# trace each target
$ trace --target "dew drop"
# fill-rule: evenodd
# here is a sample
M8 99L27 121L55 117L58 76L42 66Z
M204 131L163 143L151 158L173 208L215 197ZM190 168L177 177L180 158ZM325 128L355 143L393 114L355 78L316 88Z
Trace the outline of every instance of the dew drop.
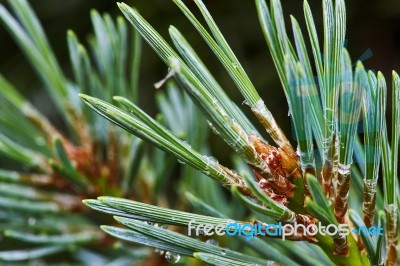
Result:
M159 255L162 255L166 252L164 250L160 249L156 248L158 249L155 249L155 253Z
M168 251L165 254L165 258L168 262L173 263L177 263L180 259L180 255L176 253Z
M218 164L218 161L215 157L211 156L206 156L206 161L207 159L208 163L213 165L214 164Z
M186 164L186 162L180 159L176 160L181 164Z
M191 145L187 142L186 141L182 141L183 146L188 149L191 149Z
M31 216L28 220L28 225L30 226L34 226L36 223L36 219L32 217Z
M226 255L226 251L224 250L222 250L221 253L222 256L225 256Z
M213 239L209 239L205 242L208 244L214 245L215 246L219 246L219 244L217 240Z
M217 135L221 134L219 132L214 126L211 122L207 121L209 125L212 130L213 133Z

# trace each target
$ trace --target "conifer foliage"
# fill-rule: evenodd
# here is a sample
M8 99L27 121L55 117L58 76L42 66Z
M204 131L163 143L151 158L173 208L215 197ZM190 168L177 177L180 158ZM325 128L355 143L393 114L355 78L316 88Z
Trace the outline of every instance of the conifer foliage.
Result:
M68 33L69 51L75 79L71 82L63 75L35 16L25 0L10 1L16 17L0 6L0 17L35 68L52 97L70 130L68 137L57 129L4 79L0 79L1 114L0 149L4 154L32 170L28 173L6 170L0 170L0 205L5 207L0 213L7 229L4 233L7 237L38 245L30 249L0 252L0 260L39 258L67 250L84 261L93 256L106 260L105 256L86 249L84 243L116 243L117 239L123 240L107 259L140 259L158 256L171 263L194 264L201 261L211 265L269 265L275 263L287 265L398 265L399 213L398 154L400 130L400 78L394 71L389 83L382 73L367 70L361 62L353 62L344 45L346 36L346 8L343 0L323 0L322 36L317 34L316 25L308 1L304 1L304 23L291 16L287 26L280 0L255 0L261 28L286 97L296 141L291 142L260 95L202 0L193 0L199 12L194 12L181 0L172 0L219 61L242 95L246 105L239 106L234 103L181 32L174 25L168 29L172 42L166 41L137 10L124 3L118 3L121 12L132 26L133 35L122 17L114 21L108 16L91 13L96 37L89 41L93 63L87 51L72 32ZM140 48L140 39L144 40L168 67L167 93L161 92L157 100L164 119L154 119L137 106ZM244 236L188 236L191 226L230 224L235 221L240 225L301 225L282 240L269 234L248 239ZM171 171L171 158L164 153L174 155L183 167L178 195L188 206L165 206L160 188L166 181ZM231 149L235 167L228 168L209 155L204 121ZM87 221L80 199L97 197L83 201L88 207L115 219L105 221L100 230ZM310 235L305 229L318 226L339 228L344 224L348 225L349 234L316 232ZM25 223L27 211L41 219L27 221L35 224L30 233L22 232L15 221ZM140 139L158 148L152 157L139 151L143 144ZM148 249L131 249L129 243L155 248L155 253L148 254ZM259 125L251 121L244 112L245 107L251 112ZM392 121L386 121L386 109L391 103ZM228 189L232 196L230 204L220 187ZM145 178L140 182L135 179L144 174ZM73 210L78 210L79 215L69 215ZM376 227L376 233L364 229ZM86 218L84 223L74 219ZM165 87L162 81L156 87ZM78 250L71 252L71 245Z

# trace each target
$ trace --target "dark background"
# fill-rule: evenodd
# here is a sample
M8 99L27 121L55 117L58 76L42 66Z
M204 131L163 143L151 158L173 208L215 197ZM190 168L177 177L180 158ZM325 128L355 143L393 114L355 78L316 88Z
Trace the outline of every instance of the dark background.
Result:
M290 121L287 115L288 107L259 25L254 0L204 0L206 4L264 100L286 132L290 131ZM392 69L400 70L400 1L387 0L383 1L371 1L353 0L346 2L347 10L347 46L353 61L361 59L368 69L381 70L388 78ZM29 0L44 26L51 44L66 73L70 76L69 61L66 43L66 31L73 28L82 42L92 30L90 19L90 9L94 8L102 12L108 12L115 16L120 14L115 1L97 0ZM179 29L197 50L214 74L235 102L240 103L244 100L231 80L205 44L173 2L168 0L138 0L125 2L138 8L145 18L168 40L168 25L174 25ZM35 103L39 108L50 116L54 113L42 85L14 42L4 28L0 25L0 72ZM165 76L167 68L148 46L144 43L140 81L139 104L153 116L157 111L154 102L154 83ZM296 17L307 36L302 8L303 0L281 0L287 22L290 14ZM321 32L322 25L321 0L309 0L319 32ZM222 143L214 136L212 141L216 143L214 151L219 159L226 160L224 149L219 148ZM185 2L195 10L195 5ZM57 116L52 116L52 120L56 120ZM0 0L4 5L6 1Z

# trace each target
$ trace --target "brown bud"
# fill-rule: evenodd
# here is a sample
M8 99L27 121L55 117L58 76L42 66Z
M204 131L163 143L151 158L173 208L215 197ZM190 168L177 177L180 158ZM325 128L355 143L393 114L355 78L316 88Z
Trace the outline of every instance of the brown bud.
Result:
M280 175L284 177L291 177L294 172L298 170L298 157L295 152L290 149L284 148L277 148L266 143L262 139L255 135L250 135L250 139L256 151L267 163L273 175Z

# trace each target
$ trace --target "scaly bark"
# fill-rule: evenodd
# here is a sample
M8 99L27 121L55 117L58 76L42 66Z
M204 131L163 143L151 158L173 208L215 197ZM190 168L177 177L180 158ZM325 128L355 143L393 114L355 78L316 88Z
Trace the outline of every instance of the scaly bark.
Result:
M346 223L345 222L345 216L347 212L348 208L348 201L350 185L350 165L339 165L338 183L337 186L337 193L335 196L335 201L334 210L335 216L338 222L342 224Z
M397 236L398 232L397 227L397 206L396 204L393 204L385 206L386 220L386 239L387 253L385 266L396 266L397 264L397 258L398 254L397 247Z
M372 226L373 224L376 205L376 195L377 179L369 179L371 180L364 179L363 200L363 212L364 216L363 219L365 224L368 228Z
M335 216L339 224L343 224L347 221L345 219L348 208L348 201L350 185L350 165L343 165L339 164L338 175L338 180L335 198L334 211ZM336 254L343 255L347 255L348 251L348 245L346 237L339 237L334 239L334 250Z

